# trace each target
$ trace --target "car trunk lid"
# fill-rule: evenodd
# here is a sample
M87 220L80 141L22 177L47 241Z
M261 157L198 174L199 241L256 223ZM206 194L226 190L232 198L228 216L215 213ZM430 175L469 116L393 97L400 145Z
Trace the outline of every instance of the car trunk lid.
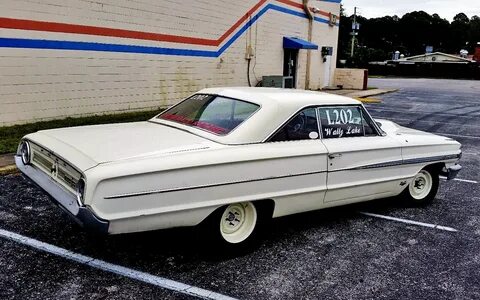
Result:
M83 171L99 164L103 163L162 154L196 150L209 148L213 142L190 133L168 126L147 122L112 124L64 128L41 131L28 137L48 149L57 152L60 156L74 164Z

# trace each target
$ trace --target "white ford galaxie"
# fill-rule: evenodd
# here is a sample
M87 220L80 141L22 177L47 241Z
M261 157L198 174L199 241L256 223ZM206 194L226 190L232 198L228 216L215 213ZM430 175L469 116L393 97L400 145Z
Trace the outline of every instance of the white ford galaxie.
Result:
M457 163L461 155L461 145L453 139L403 127L387 120L373 120L361 103L350 98L315 92L262 88L213 88L202 90L150 120L145 122L79 127L40 131L24 137L18 149L16 164L21 171L50 195L53 200L83 226L98 232L114 234L210 223L211 234L227 246L245 244L254 238L262 221L286 215L398 195L412 204L424 204L434 200L438 187L440 174L453 179L461 168Z

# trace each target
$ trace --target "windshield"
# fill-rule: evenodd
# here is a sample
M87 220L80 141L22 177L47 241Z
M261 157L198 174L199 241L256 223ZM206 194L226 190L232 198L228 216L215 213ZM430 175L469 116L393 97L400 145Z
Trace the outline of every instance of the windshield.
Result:
M159 119L167 120L194 127L219 135L226 135L242 123L259 109L259 105L243 101L215 95L200 94L196 94L176 105L158 116Z

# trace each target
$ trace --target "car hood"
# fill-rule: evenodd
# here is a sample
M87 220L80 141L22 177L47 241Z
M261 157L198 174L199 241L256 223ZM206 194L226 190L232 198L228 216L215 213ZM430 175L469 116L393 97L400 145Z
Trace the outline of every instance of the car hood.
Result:
M34 142L57 154L84 171L98 164L142 157L206 149L216 144L206 139L184 131L164 125L147 122L112 124L64 128L41 131L26 137Z
M386 133L389 135L394 137L403 135L418 136L421 138L442 138L444 141L444 137L435 134L410 128L404 127L394 122L388 120L382 119L375 119L375 121L381 124L381 129Z
M406 155L410 152L405 148L412 148L416 147L418 149L419 153L423 151L432 154L440 154L445 152L460 153L461 144L451 138L435 134L422 131L401 126L391 121L381 119L377 119L374 121L381 123L381 128L385 133L400 142L402 146L404 155ZM430 146L430 149L425 148Z

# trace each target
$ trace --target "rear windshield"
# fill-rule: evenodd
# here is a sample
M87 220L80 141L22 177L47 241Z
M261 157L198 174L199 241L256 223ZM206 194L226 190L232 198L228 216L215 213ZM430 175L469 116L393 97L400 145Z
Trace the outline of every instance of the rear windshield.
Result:
M243 101L215 95L200 94L196 94L185 100L161 114L158 118L175 122L204 130L217 135L226 135L242 123L259 109L259 105Z

